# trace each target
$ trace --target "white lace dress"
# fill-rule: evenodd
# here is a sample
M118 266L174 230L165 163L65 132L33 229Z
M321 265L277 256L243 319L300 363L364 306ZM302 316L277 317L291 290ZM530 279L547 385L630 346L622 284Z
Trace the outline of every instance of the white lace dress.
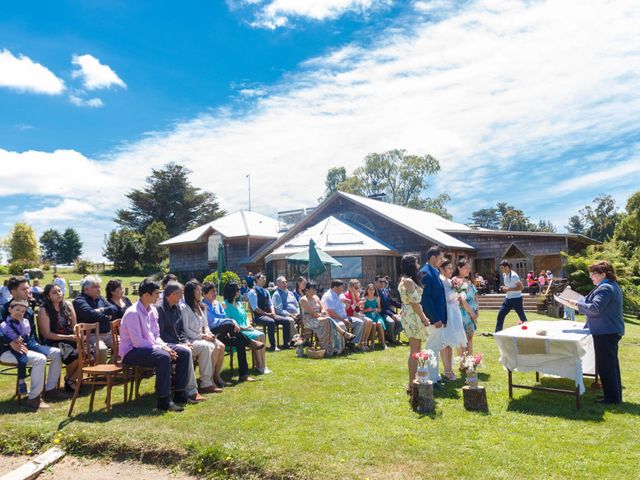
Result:
M457 299L458 293L453 289L451 281L441 276L442 284L443 282L447 304L447 324L443 331L443 338L444 346L450 346L454 348L467 346L467 339L459 304Z

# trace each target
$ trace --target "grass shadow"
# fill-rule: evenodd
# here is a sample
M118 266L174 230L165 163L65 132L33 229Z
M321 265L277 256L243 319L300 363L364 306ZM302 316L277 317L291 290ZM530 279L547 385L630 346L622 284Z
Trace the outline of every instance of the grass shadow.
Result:
M132 418L161 416L165 413L155 408L156 399L154 394L142 394L137 402L135 401L125 403L119 402L111 405L111 413L108 413L102 404L98 405L96 410L96 404L93 412L86 411L82 411L60 422L58 426L61 429L73 422L92 423L105 423L117 418Z

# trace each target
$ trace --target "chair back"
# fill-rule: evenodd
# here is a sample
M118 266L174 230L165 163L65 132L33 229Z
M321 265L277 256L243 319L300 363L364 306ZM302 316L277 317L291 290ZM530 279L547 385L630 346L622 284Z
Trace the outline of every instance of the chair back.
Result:
M115 363L120 366L121 360L119 357L120 330L121 319L116 319L110 323L111 328L112 346L112 356L116 359Z
M74 331L77 343L78 359L81 367L86 367L95 365L98 352L99 332L99 323L79 323L74 326Z
M247 316L247 320L249 325L253 325L253 312L249 301L243 301L243 306L245 310Z

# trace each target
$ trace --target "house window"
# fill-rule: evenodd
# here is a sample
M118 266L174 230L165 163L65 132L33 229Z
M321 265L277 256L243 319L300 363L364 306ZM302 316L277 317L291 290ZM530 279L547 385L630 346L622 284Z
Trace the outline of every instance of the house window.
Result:
M355 278L363 278L362 257L335 257L335 259L341 263L342 267L331 266L331 277L334 278L346 279Z

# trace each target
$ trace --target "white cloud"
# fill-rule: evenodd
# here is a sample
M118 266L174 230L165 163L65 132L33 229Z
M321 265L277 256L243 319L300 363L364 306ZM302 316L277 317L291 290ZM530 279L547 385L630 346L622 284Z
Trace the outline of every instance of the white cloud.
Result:
M104 104L101 99L96 97L88 99L73 94L69 95L69 99L71 103L77 106L85 107L100 108L104 106Z
M24 212L23 216L26 221L36 223L42 223L47 224L63 220L70 220L78 218L95 211L95 207L89 202L71 199L65 199L53 207L45 207L38 210Z
M16 90L20 92L25 92L54 95L61 94L65 88L64 82L53 73L49 69L26 56L21 54L17 57L13 55L10 51L3 49L0 53L0 87L4 87Z
M637 187L640 176L640 148L638 148L638 154L629 160L613 166L609 164L605 166L601 165L601 169L596 170L590 173L562 181L553 187L557 193L564 194L587 188L598 192L605 189L606 184L608 189L612 184L609 182L618 181L627 181L633 184Z
M88 90L92 90L117 86L126 88L126 84L116 73L110 66L100 63L99 59L89 54L83 55L73 55L71 63L79 68L72 72L72 78L80 78L83 82L84 87Z
M415 11L404 28L394 24L369 45L350 45L304 63L298 73L288 75L281 84L268 87L266 96L256 98L252 111L237 116L229 109L203 115L124 146L97 161L72 151L14 153L0 150L0 195L29 192L98 203L98 212L108 217L127 204L124 195L129 189L142 185L150 169L174 160L194 170L193 181L198 186L217 193L222 207L230 211L247 206L246 173L252 173L252 207L269 215L284 209L314 205L323 191L327 168L341 165L352 171L367 153L402 147L415 154L432 153L443 164L433 193L447 192L453 197L449 207L458 220L465 221L470 212L502 200L511 202L535 218L546 217L539 204L549 203L548 211L567 211L569 205L587 205L596 194L588 183L565 184L568 175L587 176L602 168L628 168L624 176L605 177L611 188L633 177L631 166L638 155L623 139L637 134L640 115L640 48L636 29L640 21L639 2L567 1L477 2L436 21ZM89 225L80 234L98 238L91 251L98 257L102 240Z
M269 0L265 2L259 2L252 0L243 2L249 5L258 6L256 18L252 25L272 29L288 25L292 19L299 18L318 21L331 20L350 12L362 14L368 11L391 5L392 0Z

